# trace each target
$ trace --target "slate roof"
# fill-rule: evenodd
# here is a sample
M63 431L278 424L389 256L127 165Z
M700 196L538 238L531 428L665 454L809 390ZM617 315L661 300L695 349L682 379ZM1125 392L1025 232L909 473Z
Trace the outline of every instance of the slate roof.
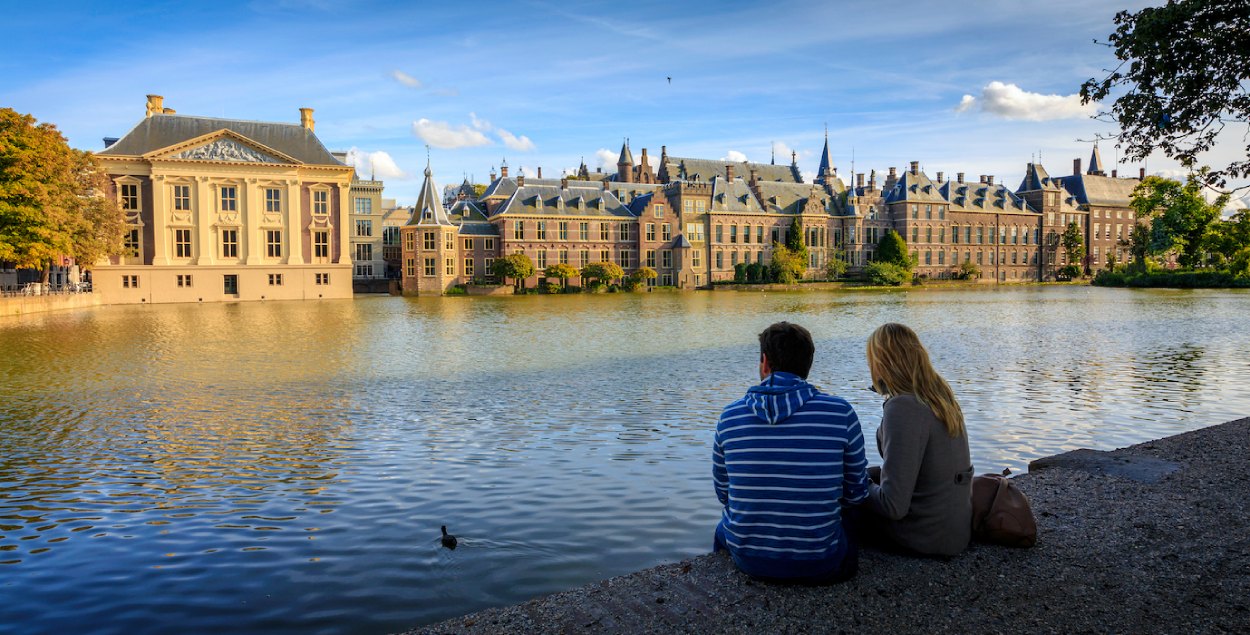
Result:
M922 170L913 174L910 170L905 170L899 177L893 188L884 193L885 203L907 202L912 203L946 203L947 199L940 190L939 186L932 181Z
M760 181L758 185L759 193L763 200L759 201L763 210L770 213L801 214L805 207L809 198L815 197L823 210L828 208L829 194L822 188L816 187L811 184L770 182Z
M513 177L501 177L490 183L480 198L484 199L492 197L510 197L518 188L517 180ZM526 177L525 182L526 186L537 186L560 187L561 179L539 179ZM567 184L571 187L592 187L602 189L602 180L592 180L588 181L569 179Z
M424 178L421 190L414 208L412 216L406 225L427 226L433 225L446 226L453 226L437 192L437 188L433 180L431 168L427 165L424 171Z
M285 154L306 165L344 165L326 149L312 131L298 124L292 124L224 119L178 115L155 114L142 120L115 144L97 153L106 156L138 156L225 129Z
M525 186L517 189L508 200L496 210L495 217L502 215L521 215L611 216L626 219L636 217L612 192L603 190L601 186L585 187L570 187L566 189L546 185L532 186L527 182Z
M1058 180L1072 195L1080 205L1090 205L1120 207L1128 207L1133 191L1140 182L1138 178L1116 178L1086 174L1061 177Z
M725 177L725 166L733 163L735 177L749 178L751 169L756 170L759 180L796 183L803 182L796 165L775 165L771 164L687 158L668 156L665 163L669 179L698 182L710 182L715 176Z
M974 182L968 181L962 182L947 180L938 189L940 196L940 201L949 203L951 211L980 212L1026 212L1037 213L1024 200L1001 183L989 184L980 181Z
M1026 192L1042 190L1050 190L1061 189L1059 181L1050 177L1044 167L1037 163L1028 163L1026 170L1026 174L1016 192Z

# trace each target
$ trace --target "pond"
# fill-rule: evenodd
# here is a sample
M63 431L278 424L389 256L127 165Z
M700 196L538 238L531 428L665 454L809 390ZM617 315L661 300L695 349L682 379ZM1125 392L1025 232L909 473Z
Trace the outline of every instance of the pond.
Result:
M112 307L0 320L0 622L26 632L144 633L229 631L387 633L708 552L719 510L710 481L710 443L716 415L756 380L759 330L784 318L806 325L818 340L812 382L853 402L870 439L880 419L880 399L869 390L863 347L868 332L885 321L901 321L916 328L965 408L977 471L1024 470L1031 459L1081 447L1109 449L1226 421L1250 414L1249 292L1030 287L882 292L715 292L486 298L362 298L344 301ZM460 537L456 551L440 547L440 524Z

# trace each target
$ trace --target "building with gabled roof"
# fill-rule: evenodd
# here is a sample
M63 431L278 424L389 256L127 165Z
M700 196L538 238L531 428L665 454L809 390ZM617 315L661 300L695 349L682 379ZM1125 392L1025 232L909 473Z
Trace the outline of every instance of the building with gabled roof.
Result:
M92 282L105 303L148 303L283 299L347 298L352 296L348 194L354 169L335 158L314 135L313 109L300 108L300 124L248 121L179 115L165 106L161 96L148 95L145 118L119 140L111 140L97 155L112 184L110 195L117 198L127 223L123 255L97 263Z

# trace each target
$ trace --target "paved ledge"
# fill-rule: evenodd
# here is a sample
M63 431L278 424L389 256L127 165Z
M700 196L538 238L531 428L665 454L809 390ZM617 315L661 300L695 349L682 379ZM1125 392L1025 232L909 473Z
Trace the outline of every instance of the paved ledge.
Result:
M857 578L847 583L822 589L758 584L737 572L725 554L711 554L622 576L510 607L491 609L410 631L414 633L664 633L948 632L977 633L1248 633L1250 624L1250 419L1245 419L1109 452L1081 450L1037 461L1016 482L1030 497L1039 525L1039 544L1028 551L979 544L950 560L916 558L865 549Z

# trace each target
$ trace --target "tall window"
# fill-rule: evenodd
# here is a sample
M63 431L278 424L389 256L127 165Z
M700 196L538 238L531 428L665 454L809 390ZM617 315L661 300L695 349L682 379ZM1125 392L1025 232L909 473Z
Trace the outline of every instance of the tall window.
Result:
M661 266L664 268L672 268L672 251L667 249L661 251Z
M222 186L219 191L220 195L220 211L225 212L237 211L237 187L233 186Z
M435 237L435 233L432 231L423 231L423 250L432 251L436 249Z
M180 258L191 258L191 229L175 229L174 234L175 257Z
M611 254L610 250L601 250L600 259L601 262L611 262Z
M494 238L484 238L484 249L487 251L494 251Z
M314 258L320 261L328 260L329 256L329 232L324 230L313 231L313 244Z
M757 228L756 243L764 243L764 226L758 226Z
M654 218L663 218L665 212L665 208L663 204L655 204L653 207Z
M272 213L281 212L281 191L277 188L266 188L265 191L266 211Z
M136 258L140 256L140 229L135 227L130 227L124 237L124 248L126 256Z
M415 232L410 232L406 233L403 233L403 240L404 244L403 249L410 252L415 250Z
M280 258L282 255L282 234L281 230L266 230L267 257L272 258Z
M546 232L546 221L539 220L541 221L537 221L537 240L546 240L547 235Z
M536 268L540 270L547 268L547 252L544 248L544 250L539 250L536 255Z
M436 259L432 257L424 258L423 267L423 272L425 276L431 277L436 275Z
M514 239L519 240L524 240L524 225L523 221L519 221L514 221L513 227Z
M473 250L473 238L465 238L463 241L464 248L467 252Z
M175 211L187 211L191 210L190 185L173 185L173 206Z
M370 198L358 197L354 199L355 212L356 214L367 215L372 213L372 201Z
M654 223L647 223L645 226L645 239L648 241L654 241L656 236L655 231L655 227Z
M415 277L415 259L411 258L407 258L405 261L405 277Z
M125 211L137 211L139 208L139 191L138 184L129 183L125 183L120 185L121 208Z
M324 190L313 191L312 204L312 213L320 215L325 215L329 213L329 204L328 200L329 196L329 192Z
M454 244L454 235L450 233L443 234L445 238L444 243L444 247L446 251L451 251L455 249Z
M221 233L222 249L222 258L238 258L238 229L223 229Z
M655 250L647 250L645 254L645 265L654 269L657 266L656 261L656 254Z
M602 222L600 225L600 241L608 241L610 232L608 223ZM604 260L607 261L606 257Z
M563 249L559 251L559 263L564 264L569 264L569 260L568 251Z
M670 223L663 223L661 226L661 240L665 242L672 240L672 231Z
M470 277L474 276L474 262L473 258L464 258L464 275Z
M590 254L589 250L581 250L579 256L579 266L584 267L589 263Z
M630 240L630 223L619 223L619 234L618 241L626 241Z
M445 275L452 276L450 275L455 275L455 258L445 258Z
M693 268L701 268L701 250L696 249L691 251L691 263Z
M585 241L589 240L589 222L581 222L579 228L579 234L580 240Z
M568 240L568 221L560 221L558 225L559 239L562 240Z
M360 237L371 237L372 233L373 221L370 219L359 219L355 221L356 235Z
M360 243L355 245L355 259L358 261L370 261L373 259L372 250L372 244L366 243Z

